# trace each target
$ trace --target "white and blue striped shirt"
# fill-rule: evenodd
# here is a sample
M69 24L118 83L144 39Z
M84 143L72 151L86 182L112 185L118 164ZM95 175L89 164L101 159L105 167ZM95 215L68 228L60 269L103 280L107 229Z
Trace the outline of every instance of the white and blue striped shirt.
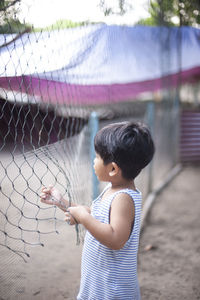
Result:
M123 189L111 195L102 201L101 200L103 194L107 188L103 192L97 199L93 201L92 210L92 215L98 220L109 225L109 217L111 204L116 195L120 193L127 193L133 200L135 208L135 217L133 230L128 240L122 249L118 250L113 250L105 246L98 241L88 232L86 234L82 256L81 281L80 290L77 299L82 300L140 300L140 293L137 276L137 258L140 227L140 221L142 197L140 192L129 189Z

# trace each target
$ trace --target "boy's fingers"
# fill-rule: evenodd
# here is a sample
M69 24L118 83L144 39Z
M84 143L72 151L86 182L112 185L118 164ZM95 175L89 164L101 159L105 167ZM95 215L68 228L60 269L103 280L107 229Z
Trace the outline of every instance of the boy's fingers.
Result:
M70 225L78 224L78 222L75 217L71 214L70 210L72 209L68 208L67 212L65 212L66 219L64 220L68 222L69 219L71 223Z
M69 215L69 217L66 217L65 220L69 225L75 225L76 223L73 218L72 216L72 219Z
M42 187L41 191L42 190L44 192L51 192L51 191L53 187L54 186L50 185L47 187Z
M48 197L50 194L51 196L51 191L48 189L46 188L45 187L42 191L41 195L45 195L43 196Z
M47 193L44 191L43 190L40 194L40 196L47 196Z
M45 197L41 197L40 195L40 201L45 203L46 202L46 198Z

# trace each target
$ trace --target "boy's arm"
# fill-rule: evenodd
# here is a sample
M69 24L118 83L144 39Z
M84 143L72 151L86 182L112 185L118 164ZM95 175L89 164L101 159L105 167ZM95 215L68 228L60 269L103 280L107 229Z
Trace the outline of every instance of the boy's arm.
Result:
M67 211L69 204L69 201L63 198L60 192L52 186L47 187L49 188L44 187L42 188L42 192L40 195L41 202L51 205L55 205L59 208L65 212ZM72 203L69 205L74 206L76 206L76 204Z
M93 216L89 214L85 208L81 206L71 207L68 209L71 215L80 223L101 243L111 249L116 250L121 249L127 241L131 233L134 221L134 217L135 213L133 201L129 195L124 193L119 193L115 198L112 203L111 207L110 218L110 223L108 224L103 223L95 219ZM69 215L67 212L66 215L69 219Z
M40 198L41 202L47 204L51 205L55 205L59 208L65 212L69 211L68 210L69 205L69 201L63 198L60 192L52 186L47 187L49 188L43 187L42 189L42 193L41 191ZM72 219L70 223L72 225L76 224L76 221L72 218L70 219ZM74 203L70 203L71 207L74 207L78 205ZM86 209L89 214L90 212L90 208L85 206L85 210Z

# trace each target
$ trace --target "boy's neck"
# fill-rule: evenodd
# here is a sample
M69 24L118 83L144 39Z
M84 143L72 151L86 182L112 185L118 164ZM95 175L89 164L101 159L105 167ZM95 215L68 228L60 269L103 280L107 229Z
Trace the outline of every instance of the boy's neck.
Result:
M118 180L110 181L111 185L111 187L113 190L124 189L126 188L136 190L136 189L135 185L134 180L128 180L124 179L119 181Z

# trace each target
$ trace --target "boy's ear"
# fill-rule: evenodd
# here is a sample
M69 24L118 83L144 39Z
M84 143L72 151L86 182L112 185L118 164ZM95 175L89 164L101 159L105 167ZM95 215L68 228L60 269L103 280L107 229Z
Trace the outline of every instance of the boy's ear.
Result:
M109 176L114 176L118 174L119 170L119 169L118 165L114 162L112 162L111 165L111 169L109 173Z

